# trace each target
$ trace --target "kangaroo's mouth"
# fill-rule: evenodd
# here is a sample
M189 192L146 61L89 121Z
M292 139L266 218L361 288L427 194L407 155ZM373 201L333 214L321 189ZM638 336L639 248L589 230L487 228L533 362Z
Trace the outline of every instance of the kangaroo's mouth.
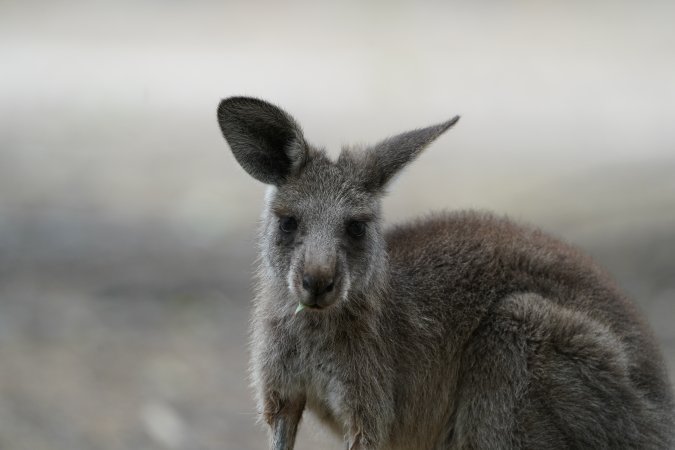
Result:
M317 311L329 308L338 301L339 296L332 292L328 292L320 295L314 295L310 293L304 293L300 298L298 302L298 310L306 309L313 310Z
M324 307L316 305L306 305L302 302L298 302L298 304L295 310L295 316L299 313L304 310L308 310L319 311L324 309L328 307Z

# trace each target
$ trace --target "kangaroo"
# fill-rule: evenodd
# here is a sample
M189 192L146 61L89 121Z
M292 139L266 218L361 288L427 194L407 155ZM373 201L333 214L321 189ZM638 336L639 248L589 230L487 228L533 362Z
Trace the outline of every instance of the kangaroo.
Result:
M230 97L219 103L218 124L237 161L250 176L268 185L260 233L260 262L252 322L251 373L261 416L270 428L270 449L291 450L305 408L343 439L349 450L529 449L673 449L675 428L672 390L653 335L633 304L615 286L611 279L577 249L532 228L480 211L441 213L383 230L380 202L391 179L460 118L397 135L365 148L344 147L336 161L306 141L298 123L282 109L256 98Z

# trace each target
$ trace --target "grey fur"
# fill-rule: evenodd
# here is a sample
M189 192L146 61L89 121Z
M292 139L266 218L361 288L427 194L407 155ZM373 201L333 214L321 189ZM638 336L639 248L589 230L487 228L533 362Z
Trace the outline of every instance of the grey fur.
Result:
M361 151L346 148L335 163L324 152L307 144L294 120L279 108L256 99L233 98L222 101L218 116L223 133L238 161L253 177L273 185L267 195L260 236L261 258L252 325L252 378L262 415L269 425L272 450L292 450L299 421L305 407L345 440L347 448L364 450L517 449L667 449L674 445L673 399L662 359L648 327L633 306L593 262L575 249L538 231L486 213L462 212L440 214L382 231L379 202L389 179L457 120L400 135ZM303 276L310 272L332 288L312 292L303 286ZM314 306L296 313L298 303Z

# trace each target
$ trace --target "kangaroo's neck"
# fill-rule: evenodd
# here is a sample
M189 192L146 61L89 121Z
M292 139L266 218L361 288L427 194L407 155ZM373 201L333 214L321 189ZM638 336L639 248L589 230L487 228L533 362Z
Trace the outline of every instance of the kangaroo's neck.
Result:
M348 295L344 307L349 311L362 317L374 320L380 318L386 300L391 294L391 278L389 260L385 251L371 267L369 273L361 280L353 286Z

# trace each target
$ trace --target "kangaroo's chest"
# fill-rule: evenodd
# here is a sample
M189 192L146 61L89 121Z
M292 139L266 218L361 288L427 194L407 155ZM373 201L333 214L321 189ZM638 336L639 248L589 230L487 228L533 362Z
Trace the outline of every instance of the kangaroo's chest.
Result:
M296 341L296 347L292 355L292 362L283 365L283 369L286 373L282 379L288 380L301 390L306 397L307 407L319 419L340 435L344 433L344 423L347 417L345 401L347 389L354 389L349 380L349 367L352 363L350 355L346 355L339 345L323 340L312 341Z
M347 409L344 401L345 383L339 377L327 372L322 368L312 370L312 378L305 383L305 391L307 402L307 409L313 413L319 420L329 426L332 430L341 435L346 431L344 426L347 414Z

